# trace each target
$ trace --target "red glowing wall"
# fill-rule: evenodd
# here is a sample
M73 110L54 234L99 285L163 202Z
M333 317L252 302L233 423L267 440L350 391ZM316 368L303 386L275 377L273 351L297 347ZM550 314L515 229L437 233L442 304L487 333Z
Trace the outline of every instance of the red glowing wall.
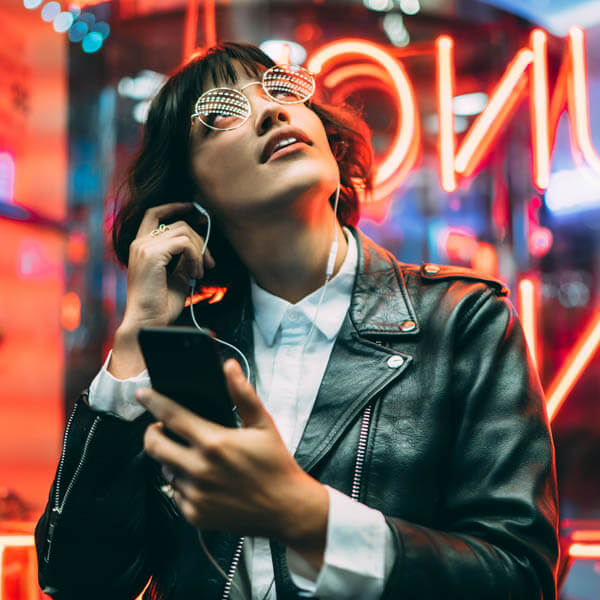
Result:
M67 155L66 142L67 87L66 82L66 38L53 30L51 24L41 21L39 12L27 11L19 0L8 0L0 5L0 20L3 24L3 40L0 46L0 153L14 164L14 185L10 186L3 179L0 221L0 492L9 489L23 499L30 508L33 519L45 503L59 454L63 425L63 386L64 366L62 333L59 320L64 284L64 234L52 224L64 221L66 210ZM26 207L40 216L38 224L10 218L10 208L19 206Z

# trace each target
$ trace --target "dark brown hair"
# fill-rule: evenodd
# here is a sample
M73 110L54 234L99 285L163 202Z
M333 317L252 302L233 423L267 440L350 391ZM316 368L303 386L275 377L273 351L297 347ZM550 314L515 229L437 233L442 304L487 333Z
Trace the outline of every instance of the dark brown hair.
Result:
M190 119L194 104L203 91L203 86L209 78L216 82L236 83L238 77L233 65L240 65L249 76L259 77L263 69L273 66L274 62L255 45L236 43L225 43L200 54L195 54L171 75L151 103L144 129L142 144L117 195L112 233L113 246L119 261L124 265L128 264L129 247L136 235L145 211L149 208L166 203L191 201L194 197L194 185L191 177L188 150ZM359 196L370 192L372 185L372 152L369 141L370 134L366 125L359 115L349 107L334 107L312 100L308 105L322 121L333 153L338 163L341 177L341 185L338 215L341 224L355 225L359 217ZM228 283L242 267L226 239L214 224L209 246L218 266L208 274L215 283Z

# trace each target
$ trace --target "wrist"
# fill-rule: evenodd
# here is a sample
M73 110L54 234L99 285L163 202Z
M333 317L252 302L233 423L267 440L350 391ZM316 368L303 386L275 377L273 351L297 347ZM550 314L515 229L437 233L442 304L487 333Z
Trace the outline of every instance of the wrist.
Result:
M286 510L282 520L279 538L282 543L299 554L316 569L320 569L323 563L327 536L328 515L329 507L329 495L325 486L305 473L305 482L299 486L294 486L295 490L294 496L286 505Z
M109 363L107 369L113 376L119 379L125 379L136 376L143 371L146 367L137 339L139 328L129 327L123 322L115 333L111 358Z

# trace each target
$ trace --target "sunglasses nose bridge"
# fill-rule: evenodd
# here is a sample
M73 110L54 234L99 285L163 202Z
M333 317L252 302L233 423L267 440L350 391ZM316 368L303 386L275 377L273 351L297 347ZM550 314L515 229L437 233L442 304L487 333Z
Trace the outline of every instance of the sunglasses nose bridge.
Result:
M247 84L239 89L244 93L250 109L250 113L254 115L260 114L269 109L270 105L274 110L279 110L277 107L281 108L285 103L280 102L268 93L262 82L257 81ZM247 93L246 88L251 86L257 86L251 93Z
M263 111L261 105L263 102L270 103L278 103L266 91L261 81L256 81L243 85L239 90L245 97L248 104L250 114ZM253 86L258 86L258 89L250 93L247 92L247 89Z
M250 82L241 87L239 91L242 92L248 88L252 86L258 85L262 85L262 82L258 81L253 81L255 82Z

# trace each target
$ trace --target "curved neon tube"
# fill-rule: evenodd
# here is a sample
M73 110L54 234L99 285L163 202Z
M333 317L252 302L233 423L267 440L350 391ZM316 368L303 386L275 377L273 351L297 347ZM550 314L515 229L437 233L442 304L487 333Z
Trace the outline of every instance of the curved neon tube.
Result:
M377 62L387 71L395 87L399 99L402 118L396 131L391 150L379 166L375 178L375 186L389 179L398 170L409 153L417 125L418 113L410 80L402 66L382 47L374 43L358 39L348 39L330 43L318 50L309 60L307 64L309 70L315 73L320 73L325 63L335 59L344 59L351 55L361 55Z

